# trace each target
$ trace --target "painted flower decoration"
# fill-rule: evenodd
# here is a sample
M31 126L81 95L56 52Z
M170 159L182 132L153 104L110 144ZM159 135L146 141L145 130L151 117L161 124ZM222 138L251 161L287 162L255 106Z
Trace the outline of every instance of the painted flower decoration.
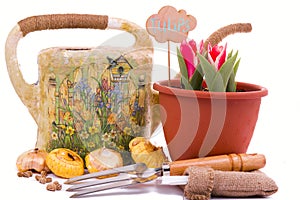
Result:
M210 91L219 92L235 92L236 90L235 76L239 65L240 59L237 60L237 56L238 52L233 55L233 50L227 56L226 52L227 48L227 44L223 45L217 45L211 46L210 42L207 46L207 49L204 49L204 44L202 39L198 46L194 40L189 41L185 40L180 44L180 49L177 49L178 62L180 67L181 77L181 81L183 88L187 89L198 90L202 90L206 88ZM207 87L204 88L203 82L204 78Z

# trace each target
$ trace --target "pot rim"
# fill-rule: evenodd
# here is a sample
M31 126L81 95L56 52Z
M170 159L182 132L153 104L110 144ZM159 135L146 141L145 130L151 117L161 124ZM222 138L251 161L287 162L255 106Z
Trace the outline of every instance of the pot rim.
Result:
M239 89L243 89L246 91L240 92L213 92L194 90L188 90L179 88L180 86L180 79L171 79L170 82L171 86L168 86L169 80L163 80L153 83L153 89L159 92L160 93L162 93L170 95L174 95L184 97L210 98L221 99L253 99L260 98L267 95L268 94L268 90L266 88L259 85L243 82L237 82L237 88Z

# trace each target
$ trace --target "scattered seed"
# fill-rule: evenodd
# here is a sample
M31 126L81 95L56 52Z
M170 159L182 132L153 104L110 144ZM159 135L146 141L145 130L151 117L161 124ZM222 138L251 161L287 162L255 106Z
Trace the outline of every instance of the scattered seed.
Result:
M46 178L47 174L47 171L43 170L42 172L41 170L41 176L45 176Z
M52 191L56 191L57 190L58 191L62 189L62 185L58 183L60 182L56 181L52 182L54 183L49 183L46 187L47 190Z
M58 191L62 189L62 185L57 181L52 182L52 178L51 177L47 177L47 171L44 171L44 170L40 172L40 175L35 175L35 178L39 183L44 184L48 183L46 187L47 190L50 191ZM30 171L20 172L22 171L17 172L17 176L19 177L23 177L27 178L32 177L33 173L33 172L29 170Z
M32 176L33 175L32 171L28 171L22 172L19 171L17 174L18 177L23 177L28 178Z
M56 190L56 186L53 184L51 183L47 185L46 188L48 191L55 191Z

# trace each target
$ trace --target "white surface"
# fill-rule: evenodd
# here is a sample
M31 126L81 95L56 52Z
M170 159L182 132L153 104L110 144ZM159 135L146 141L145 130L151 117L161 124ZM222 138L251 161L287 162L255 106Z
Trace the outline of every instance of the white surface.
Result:
M299 171L299 158L297 154L299 150L299 115L300 111L299 100L299 78L298 74L299 62L299 14L297 1L287 0L283 1L273 0L258 1L220 0L205 1L201 0L155 1L142 0L138 1L96 0L47 0L39 1L29 0L23 1L11 0L1 2L0 11L0 85L1 97L0 101L1 119L1 143L0 147L1 157L1 196L11 199L67 199L71 193L63 192L47 192L44 185L39 184L33 179L17 178L15 163L17 156L24 151L33 148L36 140L37 126L16 94L7 75L4 53L4 46L7 35L11 29L19 20L34 15L53 13L80 13L105 14L114 17L123 18L143 26L149 16L155 13L164 5L171 5L179 9L183 9L197 18L198 24L195 30L188 35L198 41L222 26L238 22L252 22L253 29L252 33L235 35L227 38L228 48L238 49L242 60L237 76L238 80L262 85L268 88L270 94L263 99L257 126L248 153L256 152L266 154L267 164L263 171L275 180L279 187L279 191L267 199L275 200L295 198L298 188L296 184L300 178ZM54 46L98 46L103 42L103 38L111 35L104 32L94 31L77 31L71 36L74 30L42 33L34 33L27 36L19 45L19 59L25 79L30 83L36 82L38 75L36 61L38 50ZM109 191L102 194L101 199L140 199L144 198L161 199L183 199L182 190L176 187L166 186L141 186L127 189ZM165 51L157 49L155 53L155 80L167 78L165 67L160 66L167 66L167 57ZM164 143L162 135L158 134L153 140L157 140L157 144ZM98 199L98 196L89 199ZM176 62L173 57L172 64Z

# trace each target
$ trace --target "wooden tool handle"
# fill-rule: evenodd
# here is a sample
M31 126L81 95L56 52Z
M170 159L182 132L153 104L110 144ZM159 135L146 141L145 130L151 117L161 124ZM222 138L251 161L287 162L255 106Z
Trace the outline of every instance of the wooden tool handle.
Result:
M186 168L190 166L208 166L216 170L229 171L250 171L259 169L264 167L266 163L266 160L264 155L260 154L231 154L227 155L223 155L206 157L193 159L185 160L174 161L169 163L170 171L170 175L182 175Z

